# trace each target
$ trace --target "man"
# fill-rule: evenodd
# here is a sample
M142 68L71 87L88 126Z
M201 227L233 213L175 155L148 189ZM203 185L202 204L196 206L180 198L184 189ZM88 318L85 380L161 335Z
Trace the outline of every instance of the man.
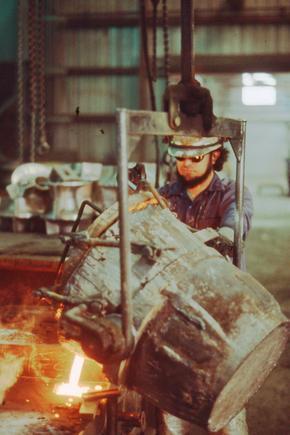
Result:
M234 241L235 211L235 182L226 179L222 179L215 173L222 170L228 154L221 141L217 138L194 138L193 137L172 137L167 152L176 159L176 172L177 180L161 188L159 192L168 201L169 207L182 222L196 229L202 229L210 227L216 229L224 238ZM163 433L167 435L203 435L204 431L189 423L164 413L163 421L164 421ZM247 435L247 429L245 409L223 429L217 433L221 435ZM250 229L253 210L252 198L249 191L245 188L243 218L243 239L245 239ZM244 260L242 256L242 267L245 268Z
M167 199L171 211L175 213L177 218L191 227L198 229L203 229L209 227L216 229L223 236L232 241L234 237L235 215L235 182L225 179L221 179L216 172L221 171L229 153L218 138L196 138L180 136L171 138L168 150L169 154L176 158L176 169L177 181L166 185L160 189L160 194ZM245 239L250 228L253 211L252 199L249 190L245 188L244 203L243 239Z

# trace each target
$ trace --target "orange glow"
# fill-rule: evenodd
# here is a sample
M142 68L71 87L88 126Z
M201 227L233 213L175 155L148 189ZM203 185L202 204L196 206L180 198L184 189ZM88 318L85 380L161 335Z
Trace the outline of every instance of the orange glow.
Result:
M158 202L155 198L151 198L151 199L141 202L137 204L136 204L130 208L129 209L130 213L131 212L139 211L144 209L149 205L157 205L158 203Z
M97 384L96 386L95 384L94 390L97 391L101 391L103 388L101 385Z
M75 355L72 366L70 374L68 383L63 383L55 387L55 394L59 395L75 397L80 397L91 388L87 386L79 386L79 381L84 362L84 358L78 355Z
M58 320L60 319L63 309L63 306L62 306L58 308L57 309L55 315L55 319Z

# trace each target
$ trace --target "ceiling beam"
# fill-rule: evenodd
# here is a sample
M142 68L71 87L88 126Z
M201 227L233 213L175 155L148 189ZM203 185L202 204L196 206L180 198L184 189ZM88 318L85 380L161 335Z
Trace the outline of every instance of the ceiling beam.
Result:
M240 11L232 11L227 9L211 10L205 10L195 9L195 25L209 26L216 25L283 25L290 24L290 7L274 7L272 8L246 8ZM46 21L64 26L70 28L77 28L84 29L88 28L125 27L139 27L140 19L138 12L114 12L112 13L93 13L71 14L60 16L47 16ZM169 26L180 26L180 15L179 11L169 12L168 19ZM147 22L151 27L153 21L152 16L148 13ZM157 25L162 26L162 21L159 16Z
M98 123L102 124L107 123L113 123L116 121L116 117L115 113L94 113L90 114L86 113L78 115L71 113L64 113L60 114L52 114L47 117L47 122L50 124L87 124L94 123L92 124Z
M46 72L48 77L61 76L136 76L139 72L139 68L134 66L122 67L114 67L106 66L102 67L92 66L74 66L70 67L48 67Z
M288 54L262 54L240 55L196 55L195 64L197 73L211 74L212 73L232 73L255 72L268 72L273 73L290 72L290 53ZM180 56L170 56L170 73L180 73ZM158 63L160 74L162 76L163 60L159 59Z

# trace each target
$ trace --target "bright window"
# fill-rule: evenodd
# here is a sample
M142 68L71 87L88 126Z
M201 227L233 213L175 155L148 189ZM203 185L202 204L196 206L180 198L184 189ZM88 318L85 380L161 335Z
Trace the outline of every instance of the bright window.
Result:
M276 80L271 74L265 73L243 73L242 76L242 81L243 85L242 90L242 101L244 105L260 106L263 105L276 105Z

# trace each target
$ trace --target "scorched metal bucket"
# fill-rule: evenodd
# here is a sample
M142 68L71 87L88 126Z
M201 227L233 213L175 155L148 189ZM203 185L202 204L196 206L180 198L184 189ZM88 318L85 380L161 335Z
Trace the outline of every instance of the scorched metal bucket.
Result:
M199 232L194 234L167 209L163 209L144 197L132 195L130 199L130 216L133 307L135 335L135 346L129 358L121 364L119 371L119 383L140 393L158 407L178 417L198 424L210 431L217 431L228 423L243 407L261 385L278 360L285 346L288 335L288 324L277 303L268 291L251 276L235 267L214 249L205 245ZM74 250L65 267L61 289L64 294L84 300L102 301L103 310L99 317L105 318L120 311L119 249L105 246ZM90 236L118 240L118 207L114 205L97 218L88 231ZM95 357L105 364L112 356L109 350L101 350L102 340L96 338ZM85 336L83 332L77 339L81 342Z

